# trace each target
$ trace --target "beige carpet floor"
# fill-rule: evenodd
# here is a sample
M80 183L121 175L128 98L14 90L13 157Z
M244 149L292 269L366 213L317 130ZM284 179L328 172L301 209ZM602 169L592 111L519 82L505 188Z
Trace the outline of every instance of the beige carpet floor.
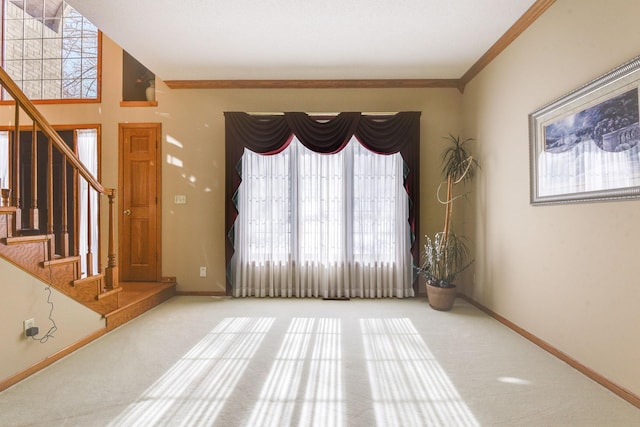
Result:
M51 366L0 393L0 426L337 426L640 426L640 410L523 338L464 301L458 300L452 312L441 313L430 309L424 299L327 301L306 299L238 299L207 297L176 297L97 340Z

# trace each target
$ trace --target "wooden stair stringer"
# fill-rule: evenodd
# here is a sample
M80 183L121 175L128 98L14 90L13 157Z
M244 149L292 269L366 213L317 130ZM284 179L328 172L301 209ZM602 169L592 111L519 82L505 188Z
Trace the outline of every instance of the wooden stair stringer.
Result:
M121 287L109 290L105 290L104 274L101 273L96 275L75 280L70 283L70 287L74 289L77 294L79 300L85 305L91 308L101 314L105 315L117 309L119 305L118 294L122 291Z
M80 291L74 287L72 282L78 278L80 257L58 258L47 262L47 238L43 236L24 236L24 238L13 236L11 238L6 228L11 227L10 220L11 213L0 209L0 256L7 260L21 269L44 282L51 285L59 291L96 312L103 315L114 310L118 305L117 293L107 298L98 299L95 287L91 288L94 292L91 297L87 296L85 290Z

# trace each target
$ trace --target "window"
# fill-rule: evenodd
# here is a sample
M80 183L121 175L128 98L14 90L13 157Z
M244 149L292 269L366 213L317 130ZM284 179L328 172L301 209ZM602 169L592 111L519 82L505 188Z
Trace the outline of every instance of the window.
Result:
M98 270L98 256L99 250L98 246L99 242L98 234L99 214L99 206L98 193L90 188L86 180L79 178L79 208L80 212L79 219L79 254L81 258L81 274L84 278L88 275L87 258L87 253L93 253L91 271L95 274ZM98 153L98 136L97 129L76 129L76 149L78 157L95 178L99 176L98 164L99 162ZM88 238L88 233L91 233L91 239ZM89 247L89 242L91 242L91 247Z
M414 295L415 277L413 267L419 260L419 250L415 236L419 235L419 181L420 113L408 111L388 114L365 114L357 112L342 112L335 115L312 115L302 112L287 112L280 114L252 114L240 112L225 112L225 199L227 240L225 251L228 268L227 293L236 296L282 296L340 298L408 297Z
M0 188L5 189L9 188L8 170L9 148L9 131L0 131Z
M5 69L27 96L32 100L98 100L100 94L98 77L99 57L99 32L95 26L62 0L4 0L2 61ZM7 99L8 95L3 91L2 98Z
M410 232L408 221L408 196L403 186L404 163L400 154L381 155L368 151L353 137L345 149L331 155L315 153L305 147L295 137L286 149L276 155L262 155L246 150L242 162L242 182L238 190L238 218L235 237L236 262L232 263L238 291L246 285L248 294L279 296L357 296L361 297L410 296L411 274Z

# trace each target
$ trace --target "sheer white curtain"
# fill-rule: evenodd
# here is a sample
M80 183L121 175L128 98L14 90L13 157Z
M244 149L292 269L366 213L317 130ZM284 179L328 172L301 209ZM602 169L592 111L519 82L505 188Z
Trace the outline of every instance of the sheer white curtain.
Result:
M413 278L408 217L408 197L403 186L404 163L400 154L380 155L367 151L355 138L339 153L328 155L314 153L307 149L295 137L288 148L276 155L266 156L246 150L242 160L242 182L238 190L238 218L235 225L235 252L230 265L234 296L361 297L404 297L413 295Z
M92 189L84 179L80 178L78 195L79 199L80 212L79 223L79 255L81 259L81 265L82 277L86 277L87 273L87 261L86 256L88 252L88 231L87 222L89 218L91 226L91 251L93 255L93 268L94 274L98 272L98 193ZM97 129L77 129L76 133L77 149L78 157L92 174L96 178L98 171L98 150ZM88 219L89 192L91 189L90 198L91 214Z
M0 188L9 188L8 170L9 152L9 131L0 131Z

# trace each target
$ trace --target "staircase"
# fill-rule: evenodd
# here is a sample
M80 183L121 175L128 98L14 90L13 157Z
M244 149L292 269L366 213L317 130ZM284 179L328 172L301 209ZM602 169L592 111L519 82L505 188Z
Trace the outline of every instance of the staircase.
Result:
M15 101L14 130L10 133L9 153L0 153L8 156L9 183L3 183L0 204L0 255L14 264L82 304L105 317L108 331L175 295L176 278L168 278L159 283L119 283L114 242L114 209L116 190L103 187L4 70L0 66L0 83ZM87 232L86 253L79 254L79 197L77 189L83 180L89 186L89 197L108 198L108 213L99 212L99 216L109 224L107 264L103 271L98 261L98 271L94 271L94 255L90 249L97 246L91 240L91 232ZM32 136L32 143L25 145L20 136L25 127L20 124L24 118ZM89 202L86 222L91 227L91 204ZM86 261L86 271L81 271L81 255Z

